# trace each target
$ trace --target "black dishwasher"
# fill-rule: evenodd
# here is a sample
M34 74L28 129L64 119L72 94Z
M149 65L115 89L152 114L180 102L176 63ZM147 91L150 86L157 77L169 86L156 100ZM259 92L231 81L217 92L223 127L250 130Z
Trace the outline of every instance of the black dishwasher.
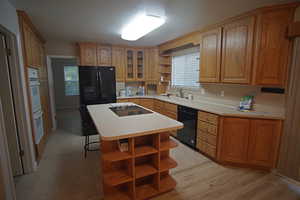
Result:
M177 139L183 143L193 148L196 148L196 144L197 118L197 113L198 111L192 108L187 107L183 106L178 106L178 121L182 122L184 124L184 128L177 131Z

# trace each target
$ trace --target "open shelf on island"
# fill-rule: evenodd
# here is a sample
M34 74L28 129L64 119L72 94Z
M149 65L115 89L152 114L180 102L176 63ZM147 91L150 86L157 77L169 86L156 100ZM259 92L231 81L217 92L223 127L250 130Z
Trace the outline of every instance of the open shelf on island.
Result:
M153 154L158 152L158 136L154 135L156 136L151 135L148 135L144 136L136 137L134 141L135 153L135 157L145 156L146 155Z
M178 145L174 140L170 139L170 132L163 132L154 134L134 137L128 139L128 152L120 152L118 145L118 140L108 141L101 141L102 157L103 188L105 200L123 200L134 199L145 200L157 195L171 190L176 186L176 182L169 174L169 170L176 167L177 163L170 156L170 149L175 147Z
M160 178L160 192L166 192L171 190L176 187L176 181L167 173L169 172L163 172L165 173L161 173Z
M109 161L111 162L123 160L127 159L132 158L132 157L131 153L127 151L128 152L122 152L118 150L115 151L106 153L103 153L103 160Z
M167 155L168 156L161 157L160 164L160 170L161 172L166 171L173 168L177 167L177 165L178 165L176 161L171 158Z
M158 150L154 148L155 147L148 145L150 146L139 146L135 147L135 156L138 157L147 155L157 153L158 151Z
M172 139L170 137L171 132L164 132L166 133L161 133L160 136L160 151L164 151L174 148L178 146L178 143L176 142Z
M158 174L154 175L153 175L141 178L136 180L136 189L135 187L136 193L136 199L148 199L153 196L155 196L159 192L157 188L158 188L158 183L159 179Z
M153 154L151 155L140 157L135 158L135 178L139 178L147 176L154 174L158 172L158 167L159 155L157 154Z
M115 186L124 183L129 182L133 180L133 177L130 176L126 170L127 169L117 169L112 171L111 171L104 174L104 183L108 185Z
M128 183L125 183L117 186L115 187L106 188L106 190L109 190L109 194L105 196L104 200L131 200L132 198L132 194L129 192L133 190L133 183L131 182Z

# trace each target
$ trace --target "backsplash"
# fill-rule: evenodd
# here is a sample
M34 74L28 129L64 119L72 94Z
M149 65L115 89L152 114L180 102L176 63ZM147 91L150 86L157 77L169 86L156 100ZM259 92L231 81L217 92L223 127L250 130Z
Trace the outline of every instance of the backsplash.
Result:
M278 112L284 112L285 104L285 94L277 94L263 93L260 91L262 87L256 86L230 85L226 84L201 84L200 88L183 88L184 96L188 96L188 94L192 94L195 101L200 100L210 101L216 103L221 104L232 107L238 107L241 97L248 95L254 95L254 103L253 108L257 111L264 111L269 112L267 111ZM179 88L173 87L169 89L168 93L175 94L179 94Z

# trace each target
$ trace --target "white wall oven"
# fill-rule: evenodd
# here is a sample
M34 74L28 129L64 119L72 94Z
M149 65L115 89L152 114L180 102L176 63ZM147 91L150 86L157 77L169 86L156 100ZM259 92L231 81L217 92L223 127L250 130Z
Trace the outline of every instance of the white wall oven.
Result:
M38 70L34 68L29 68L28 71L29 84L30 88L31 103L33 120L34 131L35 139L35 144L39 144L44 134L43 121L43 114L41 105L40 94L40 83L39 81Z

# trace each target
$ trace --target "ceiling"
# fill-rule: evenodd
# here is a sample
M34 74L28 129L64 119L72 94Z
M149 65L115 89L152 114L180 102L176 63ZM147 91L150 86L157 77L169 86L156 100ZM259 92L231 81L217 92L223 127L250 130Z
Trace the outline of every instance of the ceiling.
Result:
M126 24L131 17L138 11L143 0L49 0L12 0L17 8L27 12L38 29L47 40L54 41L74 42L81 41L91 41L115 44L147 46L151 46L159 44L196 30L209 24L215 23L221 20L244 12L259 7L272 4L290 2L290 0L146 0L149 1L156 1L164 5L167 21L163 26L150 33L137 41L131 42L125 41L120 38L120 33L122 26Z

